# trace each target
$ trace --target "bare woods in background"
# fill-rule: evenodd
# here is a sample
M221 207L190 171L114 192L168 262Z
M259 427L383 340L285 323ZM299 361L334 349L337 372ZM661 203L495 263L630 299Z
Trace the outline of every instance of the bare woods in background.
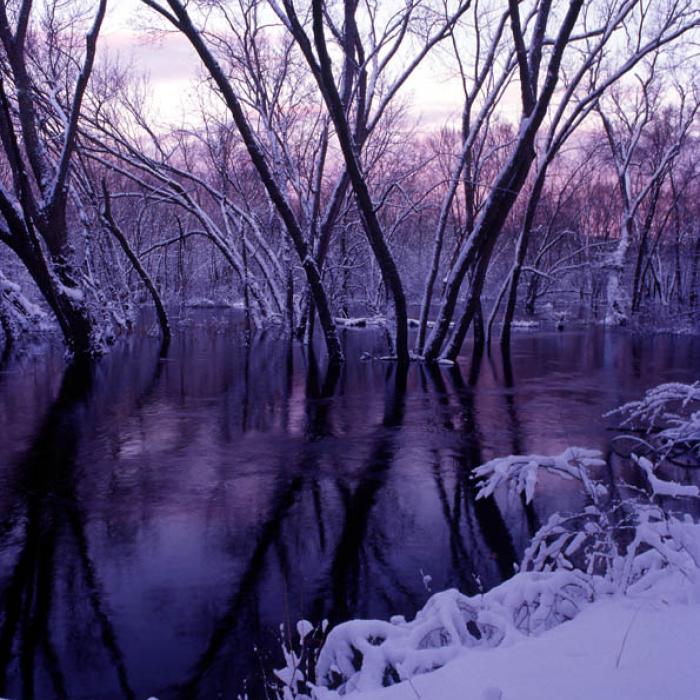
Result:
M153 303L166 343L171 334L167 310L197 304L241 303L249 329L275 323L309 342L318 327L331 360L343 360L337 327L353 315L385 319L392 353L398 361L456 359L470 329L479 344L497 337L508 348L514 317L574 310L583 318L619 325L651 317L689 326L696 312L700 267L700 188L698 184L698 6L695 0L220 0L139 0L143 32L174 33L187 44L198 67L197 98L186 113L156 119L144 77L101 48L100 35L109 19L108 0L0 0L0 322L6 348L30 330L56 320L72 353L94 357L134 325L139 305ZM461 91L462 108L439 129L418 128L428 74L446 90Z

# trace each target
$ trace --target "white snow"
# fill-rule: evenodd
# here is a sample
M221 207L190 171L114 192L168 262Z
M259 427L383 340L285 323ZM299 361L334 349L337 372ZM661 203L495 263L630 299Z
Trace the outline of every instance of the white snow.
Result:
M453 589L434 594L410 622L398 614L388 620L350 620L335 627L328 634L315 662L315 687L300 669L300 656L285 648L286 668L275 673L284 683L284 700L356 698L360 700L614 700L700 700L700 667L697 648L700 626L700 522L686 509L700 493L698 486L660 478L655 473L663 462L632 454L630 462L646 476L647 488L630 488L619 478L614 494L600 479L599 469L606 464L600 451L571 446L559 455L514 455L494 459L474 470L479 498L491 496L506 485L533 502L541 470L578 483L589 504L577 513L555 512L533 537L516 575L491 590L469 597ZM650 426L649 450L660 440L667 448L676 445L664 432L671 428L683 436L682 445L697 453L697 385L665 385L647 393L643 400L620 409ZM298 630L302 643L311 624L304 622ZM656 497L674 497L673 506L657 503ZM430 577L420 570L425 587L430 586ZM680 404L681 413L670 412Z
M574 447L569 447L559 455L553 456L531 455L512 455L491 460L474 470L474 477L483 480L479 487L478 498L485 498L492 495L496 488L511 481L518 493L525 492L526 502L530 503L534 495L540 468L563 477L583 480L588 469L605 465L601 451Z
M644 471L654 495L661 496L668 496L676 498L681 497L696 497L700 495L700 491L696 485L688 484L689 485L680 484L674 481L669 481L661 479L654 474L655 465L645 457L641 456L631 455L640 468Z
M438 363L439 365L450 366L450 367L455 365L454 361L444 357L440 357L439 359L438 357Z
M307 620L301 620L297 623L296 630L297 628L297 633L302 643L307 636L313 632L313 625Z
M365 328L369 326L385 326L387 322L386 318L379 316L374 316L372 317L338 317L334 319L336 325L346 328Z
M368 700L483 700L494 698L505 700L659 700L666 698L677 700L697 700L700 696L700 665L698 661L698 631L700 627L700 605L669 604L619 598L593 604L575 618L537 637L525 638L512 645L488 649L463 650L443 668L400 684L371 692L349 694L344 697ZM318 695L324 699L337 697L333 692Z
M0 291L7 292L21 292L21 288L19 285L12 282L4 276L0 276Z
M80 303L84 301L84 292L80 289L76 287L71 287L64 285L60 283L57 283L58 292L63 295L71 299L75 303Z

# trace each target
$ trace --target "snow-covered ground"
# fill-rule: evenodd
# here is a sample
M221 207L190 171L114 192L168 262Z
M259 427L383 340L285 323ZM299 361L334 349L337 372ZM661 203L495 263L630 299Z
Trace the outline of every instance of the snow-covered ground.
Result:
M590 577L591 588L582 572L523 572L482 595L468 598L453 590L434 595L412 623L395 618L391 624L365 621L348 622L332 631L316 668L325 684L334 673L347 680L337 691L315 686L309 696L315 700L415 700L662 700L697 700L700 696L700 582L699 569L679 560L677 569L671 564L645 573L646 585L615 592L609 589L610 578ZM677 539L685 541L694 560L700 553L700 527L687 521ZM403 680L382 688L382 671L391 664ZM347 662L349 644L364 656L360 669ZM369 647L362 644L362 636L373 641ZM464 618L473 619L465 627Z
M465 649L453 660L440 669L381 690L349 694L344 697L361 700L526 700L697 700L700 696L700 604L684 604L618 599L595 602L576 617L536 637L525 638L513 644L490 648Z
M642 400L625 405L612 414L623 416L623 426L630 426L634 450L627 459L643 476L642 486L630 486L619 475L606 483L606 462L601 452L571 447L559 455L512 455L491 460L474 471L480 499L506 488L531 503L542 471L578 482L589 503L580 513L555 513L535 534L516 575L491 590L470 597L453 590L434 594L412 622L398 615L390 620L352 620L331 629L317 658L308 658L306 638L316 634L308 623L298 629L300 649L285 649L286 667L277 671L279 699L355 700L625 700L700 700L700 524L690 511L697 514L698 486L659 476L669 465L700 468L700 381L693 384L665 384L648 391ZM690 473L680 475L687 483Z

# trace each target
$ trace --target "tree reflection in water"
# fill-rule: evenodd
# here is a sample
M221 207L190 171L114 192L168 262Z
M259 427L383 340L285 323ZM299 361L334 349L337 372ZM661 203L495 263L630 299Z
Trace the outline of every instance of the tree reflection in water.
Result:
M58 383L58 362L42 357L7 363L0 394L0 695L27 698L208 698L261 686L262 670L274 663L280 626L304 617L335 622L354 616L412 615L428 597L422 573L432 576L432 590L454 585L469 593L510 576L530 530L553 509L576 498L564 489L527 510L491 500L475 502L472 468L497 454L532 449L559 451L571 443L603 446L606 436L602 412L651 384L670 379L687 379L698 358L697 340L671 344L636 342L634 368L615 361L625 337L606 341L584 334L525 336L514 344L513 359L502 367L477 353L467 370L413 365L403 371L390 363L355 360L383 343L369 331L348 331L344 339L348 363L333 368L309 349L270 336L246 339L205 318L177 337L164 360L152 340L143 337L92 367L70 366Z
M65 648L59 648L61 636L73 639L91 655L102 654L111 666L123 698L136 698L130 685L126 665L111 619L95 564L92 559L86 529L87 517L79 492L80 467L77 457L83 434L90 429L94 417L89 412L100 409L95 400L95 366L83 361L67 365L56 398L50 407L33 442L14 470L14 503L2 524L0 547L5 554L14 553L14 561L7 569L8 575L3 577L2 624L0 631L0 693L29 699L46 697L47 690L60 698L70 697L71 684L64 662ZM161 347L147 394L156 385L161 366L160 358L166 354ZM62 622L65 627L56 633Z

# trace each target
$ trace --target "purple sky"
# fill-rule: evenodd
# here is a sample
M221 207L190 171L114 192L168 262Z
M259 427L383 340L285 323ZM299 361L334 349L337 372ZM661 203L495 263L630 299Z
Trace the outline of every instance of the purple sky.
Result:
M194 52L184 38L175 34L154 38L145 30L154 15L140 4L139 0L122 0L112 4L101 36L102 48L118 54L122 61L131 61L138 72L148 76L152 92L152 105L161 121L180 123L188 103L194 99L194 87L198 72L198 63ZM404 88L403 95L414 107L414 112L420 121L421 129L428 131L458 119L461 107L460 88L457 84L437 74L435 65L425 64Z

